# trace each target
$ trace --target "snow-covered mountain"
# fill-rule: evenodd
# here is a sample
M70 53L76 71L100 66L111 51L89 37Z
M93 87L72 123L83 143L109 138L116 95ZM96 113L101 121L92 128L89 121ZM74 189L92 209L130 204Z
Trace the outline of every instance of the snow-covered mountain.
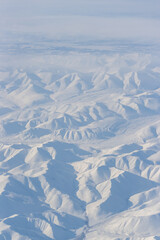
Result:
M159 199L160 193L160 90L160 69L158 63L153 64L149 56L132 54L124 56L107 57L108 64L112 62L109 67L103 65L92 71L74 71L70 69L54 69L50 71L38 70L34 72L21 70L1 71L0 76L1 105L0 110L0 136L1 140L0 151L0 169L1 179L0 202L0 228L1 232L0 239L96 239L158 239L160 235L159 219L160 213Z
M160 240L160 82L160 16L160 0L111 0L83 0L79 1L69 0L27 0L0 0L0 240L120 240Z

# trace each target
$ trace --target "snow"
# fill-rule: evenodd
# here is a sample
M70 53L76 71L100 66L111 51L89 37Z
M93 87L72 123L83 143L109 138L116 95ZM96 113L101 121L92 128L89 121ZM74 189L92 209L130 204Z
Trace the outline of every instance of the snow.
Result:
M107 0L68 1L32 1L16 0L12 3L8 0L0 0L1 7L0 12L0 142L0 239L10 240L67 240L71 239L84 240L122 239L127 240L160 239L160 206L159 202L160 192L160 47L158 28L160 21L159 15L160 5L158 0L150 1Z

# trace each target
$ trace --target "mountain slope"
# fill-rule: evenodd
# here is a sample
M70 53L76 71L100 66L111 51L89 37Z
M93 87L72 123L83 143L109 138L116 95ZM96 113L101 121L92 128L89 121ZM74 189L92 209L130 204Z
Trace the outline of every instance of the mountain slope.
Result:
M1 71L0 80L1 103L0 108L0 172L1 176L0 197L0 239L54 239L58 240L71 239L158 239L160 235L159 221L160 211L159 199L160 189L160 163L159 159L160 135L160 72L157 64L144 63L135 69L134 55L130 55L131 61L126 57L120 58L119 64L127 67L118 67L113 71L111 65L109 69L102 68L87 72L73 71L69 69L56 74L60 70L44 71L38 70L34 72L22 70ZM117 57L112 65L116 65Z

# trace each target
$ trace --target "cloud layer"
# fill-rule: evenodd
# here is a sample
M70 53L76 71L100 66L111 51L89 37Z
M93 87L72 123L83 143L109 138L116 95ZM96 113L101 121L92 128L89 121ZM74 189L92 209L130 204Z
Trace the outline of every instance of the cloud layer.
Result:
M160 9L160 4L158 0L150 1L143 1L114 0L111 2L102 0L98 1L94 0L92 1L88 0L76 1L71 0L67 1L62 0L58 1L58 0L53 1L49 0L45 1L29 0L30 1L18 0L13 1L5 0L1 0L0 18L1 22L0 28L1 30L1 34L8 32L34 33L50 37L61 39L74 37L72 38L105 39L128 39L139 40L158 41L160 37L160 31L158 31L160 24L160 19L159 15Z

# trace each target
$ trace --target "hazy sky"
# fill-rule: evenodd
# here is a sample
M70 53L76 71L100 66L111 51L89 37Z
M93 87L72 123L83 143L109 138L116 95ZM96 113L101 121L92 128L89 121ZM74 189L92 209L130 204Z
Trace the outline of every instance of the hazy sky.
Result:
M31 16L46 16L51 15L49 16L62 15L82 15L91 16L89 15L98 16L111 16L120 15L127 16L125 15L144 17L159 17L160 8L160 4L159 0L111 0L53 0L0 0L0 6L1 4L0 11L1 15L6 16Z
M160 32L159 28L160 24L160 1L158 0L101 0L42 0L0 0L0 29L1 37L5 32L15 33L17 32L22 34L24 33L41 34L42 36L46 36L54 38L71 38L107 39L119 38L122 39L132 39L154 41L159 41L160 37Z
M94 58L93 55L98 51L105 55L105 49L111 49L110 52L117 53L131 52L144 53L153 52L159 55L160 35L160 0L0 0L0 67L7 66L13 67L17 66L24 68L49 66L52 68L58 62L64 66L68 60L70 62L66 64L73 66L77 61L77 66L81 65L78 59L82 59L83 67L87 65L86 60L89 52L91 54L89 58L88 62L92 62ZM91 49L85 53L85 48ZM78 55L74 55L72 60L72 53ZM66 56L64 59L64 52Z

